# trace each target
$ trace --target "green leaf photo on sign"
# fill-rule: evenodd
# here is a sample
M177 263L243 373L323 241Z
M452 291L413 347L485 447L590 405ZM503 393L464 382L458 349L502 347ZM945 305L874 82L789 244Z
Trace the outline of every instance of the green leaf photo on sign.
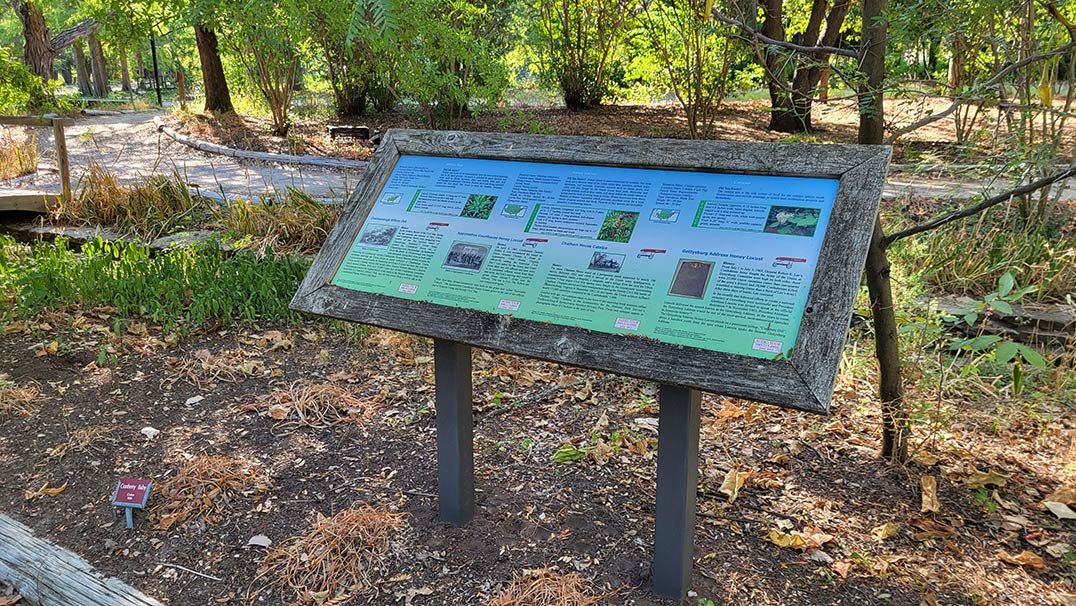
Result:
M821 209L813 208L782 206L771 206L764 230L767 233L813 237L820 218Z

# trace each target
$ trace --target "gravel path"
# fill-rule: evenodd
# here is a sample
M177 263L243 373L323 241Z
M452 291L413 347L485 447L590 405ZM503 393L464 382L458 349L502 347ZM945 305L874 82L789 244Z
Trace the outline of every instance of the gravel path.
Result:
M300 188L317 198L344 198L356 181L361 171L253 162L199 152L155 131L153 120L161 111L147 111L113 116L98 116L78 119L75 125L67 129L68 148L72 166L72 180L75 185L93 161L106 166L124 182L136 181L149 174L179 174L193 187L205 191L243 197L257 196L291 187ZM904 173L890 175L884 191L887 198L909 195L939 198L967 199L982 193L997 193L1008 188L1005 182L986 183L934 178ZM60 190L58 175L53 170L1 184L7 188L34 189L55 192ZM51 137L42 129L38 129L43 162L55 166ZM1070 180L1064 187L1063 198L1070 203L1076 201L1076 180Z
M72 182L75 186L94 161L106 167L124 183L135 182L150 174L179 174L191 187L205 191L243 197L258 196L295 186L318 198L344 198L357 179L359 172L314 167L259 163L204 153L183 145L156 131L153 120L161 111L147 111L111 116L97 116L78 119L75 125L65 130L72 171ZM51 169L6 185L13 187L60 192L59 175ZM38 129L43 164L55 166L53 141L44 129Z

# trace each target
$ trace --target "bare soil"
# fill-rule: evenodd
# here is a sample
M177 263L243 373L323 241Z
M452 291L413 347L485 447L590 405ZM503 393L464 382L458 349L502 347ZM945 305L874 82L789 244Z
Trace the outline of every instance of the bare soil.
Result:
M357 339L321 324L223 329L177 340L155 328L129 324L120 338L109 310L49 314L35 323L7 326L0 337L0 377L41 389L31 416L0 415L0 508L102 569L174 605L299 603L292 594L261 590L268 582L257 574L265 549L246 545L251 536L267 535L277 546L306 530L312 517L366 504L406 515L376 589L347 603L437 605L484 604L522 570L551 565L584 575L607 604L662 604L647 590L652 538L657 407L655 385L475 350L477 515L465 528L448 527L437 520L432 350L429 341L382 331ZM949 425L935 431L909 468L892 467L878 458L877 409L869 382L841 375L832 416L820 417L709 395L704 398L694 595L721 604L1072 605L1076 564L1050 555L1049 545L1076 543L1076 522L1061 522L1039 505L1044 495L1076 481L1076 423L1070 403L1042 402L1033 413L1007 407L1004 399L971 401L948 393L947 403L960 411ZM196 520L162 530L154 513L162 496L151 497L149 514L138 513L136 530L127 530L108 500L117 477L130 474L166 481L186 460L199 455L224 455L251 460L271 478L271 490L232 501L220 523ZM241 410L241 405L301 380L332 383L377 405L377 415L321 429L280 427L275 419ZM765 538L773 530L829 536L816 551L779 547ZM76 431L95 426L110 428L109 440L50 455ZM919 477L937 476L940 513L920 513ZM734 503L718 490L730 468L751 473ZM231 353L245 362L207 371L188 372L206 354ZM567 442L593 451L582 461L555 463L552 454ZM1042 558L1044 569L1003 563L997 553L1018 554L1025 549ZM978 494L968 483L976 469L1006 476ZM26 493L46 483L61 493L28 499ZM899 525L892 537L876 539L877 527L889 522ZM933 398L930 386L912 384L912 398ZM166 565L179 565L222 579L215 582ZM153 440L139 432L147 426L161 431ZM97 367L100 351L106 351L107 366ZM267 339L275 327L285 338Z

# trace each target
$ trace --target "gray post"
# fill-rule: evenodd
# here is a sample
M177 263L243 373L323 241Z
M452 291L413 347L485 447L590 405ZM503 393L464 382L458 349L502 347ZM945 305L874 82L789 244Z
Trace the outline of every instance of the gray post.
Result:
M128 507L124 507L125 515L125 524L127 529L133 529L134 525L133 524L133 513L132 508Z
M458 526L466 525L474 515L473 433L471 355L471 346L460 343L434 339L436 420L438 452L438 477L439 515L443 521Z
M685 596L690 586L693 558L697 481L701 394L699 390L662 384L660 388L657 481L655 525L655 549L653 567L653 592L659 596L680 600Z

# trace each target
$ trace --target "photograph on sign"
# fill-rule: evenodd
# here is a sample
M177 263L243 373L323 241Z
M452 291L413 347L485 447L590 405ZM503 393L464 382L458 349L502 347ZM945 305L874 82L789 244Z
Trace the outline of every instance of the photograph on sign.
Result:
M394 193L375 202L360 237L353 243L332 279L332 284L348 289L618 334L631 334L673 344L761 358L783 357L793 347L837 190L837 179L732 174L410 155L401 155L384 186ZM804 260L794 264L776 264L780 256Z

